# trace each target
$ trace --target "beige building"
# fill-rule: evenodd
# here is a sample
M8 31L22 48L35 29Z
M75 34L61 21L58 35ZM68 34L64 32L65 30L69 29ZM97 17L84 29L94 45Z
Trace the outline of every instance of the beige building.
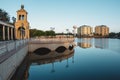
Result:
M96 26L95 29L95 35L104 36L108 36L109 34L109 27L108 27L105 25L99 25L101 26Z
M28 14L26 10L24 9L24 5L21 5L21 9L17 11L17 21L15 23L15 29L16 33L15 31L16 37L16 39L28 39L29 37L29 22L27 20L27 14Z
M92 32L92 27L87 25L84 25L80 26L77 30L78 37L79 36L92 36L93 30Z

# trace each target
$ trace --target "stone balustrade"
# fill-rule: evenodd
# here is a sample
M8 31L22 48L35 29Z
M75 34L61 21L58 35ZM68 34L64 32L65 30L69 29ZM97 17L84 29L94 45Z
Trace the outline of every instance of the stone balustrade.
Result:
M73 42L74 40L74 38L39 38L37 39L32 39L28 42L33 43L39 43L43 44L41 43L45 44L43 43L47 44L45 43L51 43L49 44L54 43L67 43L65 42L69 43L67 42Z

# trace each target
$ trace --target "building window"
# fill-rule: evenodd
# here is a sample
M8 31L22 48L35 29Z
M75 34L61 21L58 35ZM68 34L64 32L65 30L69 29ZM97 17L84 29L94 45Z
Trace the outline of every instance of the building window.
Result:
M24 15L19 15L19 20L24 20Z
M21 20L21 15L19 15L19 20Z
M22 15L22 20L24 20L24 15Z

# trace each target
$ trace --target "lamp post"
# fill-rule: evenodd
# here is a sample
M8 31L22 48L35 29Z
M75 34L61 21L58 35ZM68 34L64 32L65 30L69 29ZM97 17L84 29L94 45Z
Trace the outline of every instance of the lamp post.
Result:
M54 34L54 30L55 28L54 27L50 27L51 31L52 31L51 35L53 38Z
M76 36L76 32L77 26L74 25L73 27L74 31L74 38Z
M53 32L55 28L54 27L50 27L50 28Z
M67 39L69 35L69 29L66 29L67 33Z

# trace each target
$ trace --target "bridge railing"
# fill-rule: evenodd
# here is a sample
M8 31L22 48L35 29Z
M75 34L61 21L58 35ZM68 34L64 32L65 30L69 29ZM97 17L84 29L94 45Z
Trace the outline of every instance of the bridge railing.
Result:
M16 40L14 41L0 41L0 55L1 55L7 52L8 53L12 50L16 50L17 49L21 46L25 45L28 41L29 40Z
M73 42L74 40L74 38L39 38L35 39L37 38L33 38L29 41L32 43L60 43Z

